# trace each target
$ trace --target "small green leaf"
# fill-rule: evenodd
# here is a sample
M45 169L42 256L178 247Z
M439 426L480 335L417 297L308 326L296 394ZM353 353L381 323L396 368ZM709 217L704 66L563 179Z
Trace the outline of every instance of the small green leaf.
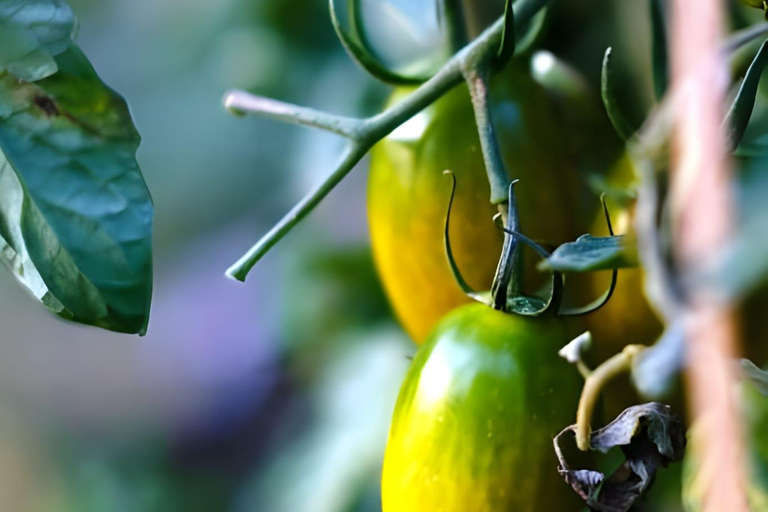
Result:
M58 73L35 83L21 82L7 73L0 73L0 235L0 258L8 264L18 279L51 311L68 319L121 332L144 333L148 319L152 282L151 240L153 217L152 201L134 156L140 141L124 100L101 81L85 57L74 44L56 58Z
M36 81L52 75L58 70L54 58L69 47L75 27L75 17L68 5L60 0L0 0L0 72L5 71L24 81Z
M768 61L768 40L762 44L760 48L748 69L734 101L723 123L728 131L728 139L732 149L735 149L739 144L745 132L753 111L759 83L762 73Z
M668 60L667 39L665 23L665 14L666 0L651 0L650 4L651 14L652 46L652 57L653 79L655 97L658 102L666 92L668 85Z
M602 65L601 80L601 95L606 111L615 130L622 139L627 140L632 137L635 131L631 126L619 105L615 95L613 80L613 71L611 63L612 47L606 49Z
M557 248L550 257L542 261L538 266L539 270L551 270L559 272L585 272L634 267L638 265L635 247L627 242L625 236L594 237L587 234L580 237L575 241L564 244Z

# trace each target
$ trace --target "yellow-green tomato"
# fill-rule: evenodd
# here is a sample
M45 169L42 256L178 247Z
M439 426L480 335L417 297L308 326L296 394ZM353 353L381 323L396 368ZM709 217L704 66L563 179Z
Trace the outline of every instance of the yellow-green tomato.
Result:
M456 196L451 217L451 234L454 256L467 281L478 290L490 289L501 249L502 233L491 221L497 209L489 203L490 192L472 107L467 88L462 84L402 126L374 147L371 158L368 199L368 212L373 254L385 291L400 322L416 343L421 343L441 317L453 309L468 302L449 271L444 248L444 224L452 182L442 171L452 170L457 180ZM574 239L585 231L585 224L578 228L579 177L567 148L570 140L563 129L559 112L545 90L533 80L522 63L513 63L491 81L492 117L508 174L521 182L516 186L522 232L537 240L557 244ZM391 99L396 102L411 90L401 88Z
M558 356L558 350L571 339L568 323L556 317L529 318L500 312L479 303L458 308L440 322L417 353L401 388L391 424L383 469L382 492L383 512L566 512L579 509L579 499L558 473L552 441L555 435L574 420L583 381L577 371Z

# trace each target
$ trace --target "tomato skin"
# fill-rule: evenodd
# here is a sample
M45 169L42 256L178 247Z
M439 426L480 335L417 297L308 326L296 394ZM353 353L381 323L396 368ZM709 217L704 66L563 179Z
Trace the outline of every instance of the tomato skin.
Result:
M560 430L573 422L583 381L576 370L558 356L557 352L572 336L567 321L553 317L528 318L500 312L480 304L459 307L443 319L418 351L401 389L391 424L384 464L382 486L383 512L487 512L566 511L579 509L579 499L558 474L552 439Z
M466 87L462 85L454 89L375 147L372 152L369 181L368 212L373 254L383 284L398 319L416 343L421 343L438 320L451 310L469 301L456 284L447 263L443 244L445 215L452 181L442 173L446 169L454 172L457 182L456 195L451 217L451 233L454 256L467 281L478 290L489 290L501 250L502 234L491 220L497 209L489 203L490 193L471 103ZM491 81L492 116L508 173L521 181L516 186L522 230L530 237L556 244L570 240L583 233L586 221L579 230L575 203L580 201L578 179L566 147L574 137L564 137L560 113L545 90L532 79L527 70L513 63ZM393 101L406 94L409 89L399 89L393 97Z

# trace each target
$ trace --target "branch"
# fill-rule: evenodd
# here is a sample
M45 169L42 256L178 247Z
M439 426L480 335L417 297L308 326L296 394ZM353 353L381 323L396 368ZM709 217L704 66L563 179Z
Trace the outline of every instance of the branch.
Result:
M319 203L355 166L373 145L461 82L470 59L477 63L477 55L494 55L498 52L505 27L505 16L502 17L456 54L432 77L402 101L378 115L365 119L344 118L289 104L236 92L228 94L225 98L225 105L237 112L247 112L289 122L316 127L337 133L352 140L338 166L320 186L304 198L227 271L228 276L243 282L251 268L276 244L316 207ZM514 29L519 30L552 0L519 0L514 5Z
M308 108L298 106L276 100L255 95L239 90L234 90L226 93L223 99L223 105L231 112L236 115L253 114L293 124L302 125L325 130L345 137L354 140L358 138L363 124L361 120L354 118L339 116Z

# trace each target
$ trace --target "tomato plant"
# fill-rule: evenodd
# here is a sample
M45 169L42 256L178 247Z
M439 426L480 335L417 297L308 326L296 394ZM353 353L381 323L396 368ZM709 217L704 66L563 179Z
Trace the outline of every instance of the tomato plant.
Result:
M451 223L451 233L454 256L470 284L480 289L490 289L501 246L502 234L491 220L497 210L488 202L489 188L469 94L463 85L447 94L373 149L369 176L368 211L373 254L384 286L397 317L416 343L423 342L427 334L443 315L468 300L454 280L446 261L443 239L446 206L450 191L450 182L442 173L447 169L455 173L457 184ZM527 236L553 244L562 243L582 233L585 228L580 220L578 174L573 167L568 151L560 141L564 139L560 115L547 91L533 80L527 70L527 61L523 60L512 63L492 81L493 116L508 174L518 180L520 221ZM409 91L404 89L394 93L393 103Z
M554 317L528 318L496 311L479 303L461 307L447 315L435 328L417 354L401 388L390 429L383 471L382 496L384 512L438 511L487 512L550 510L568 510L577 503L555 470L556 462L552 448L552 437L574 417L581 384L580 375L556 354L573 335L567 321Z

